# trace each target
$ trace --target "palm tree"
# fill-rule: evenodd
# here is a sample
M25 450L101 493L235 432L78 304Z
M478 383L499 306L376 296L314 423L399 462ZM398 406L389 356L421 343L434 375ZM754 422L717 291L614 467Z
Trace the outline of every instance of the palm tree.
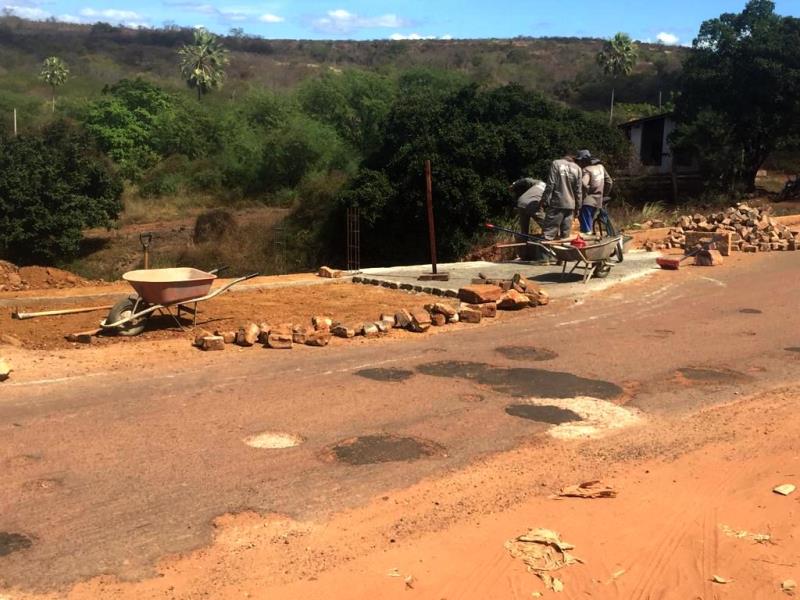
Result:
M67 81L69 74L69 69L63 60L54 56L46 58L43 62L39 77L52 88L52 112L55 112L55 101L56 97L55 93L56 87L63 85Z
M603 48L597 55L597 61L607 75L612 76L612 91L609 124L612 123L613 117L616 77L630 75L638 59L638 48L628 34L619 32L604 44Z
M201 28L194 30L194 43L185 45L178 51L181 58L181 72L189 87L197 89L198 99L202 99L202 95L213 89L221 87L225 76L224 67L229 62L228 52L222 45L215 34Z

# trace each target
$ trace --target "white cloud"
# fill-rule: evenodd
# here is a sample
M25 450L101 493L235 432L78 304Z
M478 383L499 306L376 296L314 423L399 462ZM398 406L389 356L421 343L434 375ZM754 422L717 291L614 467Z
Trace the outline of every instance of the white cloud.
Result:
M58 16L57 15L57 20L62 22L76 24L80 24L85 22L81 17L69 14L63 14Z
M661 32L656 36L656 40L660 43L667 45L679 45L679 37L674 34L666 32Z
M280 23L286 20L282 17L277 15L267 13L260 16L258 20L265 23Z
M39 8L27 6L11 5L4 5L2 10L21 18L33 20L43 20L52 17L50 13Z
M390 36L390 39L395 41L412 40L451 40L452 38L451 34L447 34L440 36L424 36L417 33L405 34L395 33Z
M313 21L314 28L325 33L344 34L348 34L361 29L374 28L396 28L408 26L408 22L395 14L388 14L372 17L364 17L348 11L344 9L337 9L328 12L325 17L319 18Z
M140 22L145 20L141 15L133 11L113 9L104 9L98 10L91 8L84 8L79 11L81 16L92 18L103 18L119 22L128 21L138 21Z

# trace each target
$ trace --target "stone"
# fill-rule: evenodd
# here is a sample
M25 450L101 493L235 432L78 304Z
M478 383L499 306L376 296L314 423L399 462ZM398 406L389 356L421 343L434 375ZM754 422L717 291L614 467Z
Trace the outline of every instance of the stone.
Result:
M308 336L316 331L313 326L307 325L295 325L292 330L292 339L293 343L298 344L305 344Z
M261 332L259 326L251 322L240 328L236 335L235 343L240 346L247 347L253 346L258 340Z
M753 253L758 252L758 247L752 244L744 243L741 248L742 251L746 253Z
M333 269L327 266L323 266L319 268L318 276L325 278L339 278L343 275L342 271Z
M284 331L272 330L267 339L267 347L274 349L291 349L293 344L293 334L290 332L288 333Z
M196 329L194 333L194 338L193 345L197 347L201 347L203 343L203 339L208 336L212 336L212 333L206 330L202 329Z
M333 319L331 317L323 316L313 316L312 319L312 325L315 330L321 330L325 331L330 329L333 323Z
M0 381L4 381L8 379L10 375L13 370L9 363L0 357Z
M468 304L467 307L473 309L480 311L482 318L492 318L496 317L498 307L496 302L488 302L490 303L476 304Z
M401 283L399 287L400 290L408 291L412 291L414 286L412 284L408 283Z
M460 317L458 313L457 313L452 316L447 318L449 324L450 323L457 323L460 321Z
M72 343L88 344L92 344L94 340L94 332L81 332L79 333L72 333L65 336L67 340ZM200 347L198 346L202 344L202 340L198 345L197 339L195 339L194 345Z
M453 315L457 314L457 310L454 307L444 303L436 303L432 305L428 312L441 314L448 318L452 317Z
M717 266L722 264L723 260L721 253L717 250L704 250L696 254L694 264L697 266Z
M527 297L512 289L506 292L497 302L497 308L501 310L517 310L525 308L530 305L530 301Z
M380 319L381 322L385 323L387 327L392 328L395 326L395 316L390 314L381 314Z
M448 289L444 291L444 297L451 298L458 298L458 290Z
M760 242L759 245L759 250L762 252L767 252L771 251L772 248L770 243L768 242Z
M327 346L331 339L331 334L329 330L315 330L306 337L305 341L305 345L319 347Z
M392 327L392 325L388 325L387 322L383 321L378 321L374 322L374 324L377 329L379 333L383 334L388 333L388 332Z
M467 306L466 306L461 308L458 314L461 322L471 323L476 324L481 322L482 316L481 311Z
M8 334L0 333L0 344L7 345L19 348L23 347L23 342L15 336Z
M495 285L473 285L460 288L458 292L458 298L468 304L481 304L496 301L503 295L503 289Z
M687 249L691 249L699 245L704 246L713 243L718 251L724 256L728 256L732 245L732 234L729 232L688 232L685 237L685 244Z
M431 316L427 311L418 309L411 312L411 322L408 328L412 331L419 333L427 331L431 326Z
M438 327L446 324L448 319L446 316L440 313L432 313L431 316L431 324Z
M205 351L219 351L224 350L225 346L224 340L222 336L208 335L203 338L201 343L200 348Z
M343 324L335 324L330 331L332 335L343 338L351 338L355 337L356 333L354 328L348 326Z
M358 276L355 276L351 278L352 283L361 283L362 281L362 277Z
M373 323L367 323L362 326L361 331L362 335L368 338L377 337L380 332L377 326Z
M401 309L395 313L395 327L400 328L407 328L411 324L412 320L412 315L407 309Z
M543 290L539 290L536 305L540 306L544 306L550 303L550 297L547 292Z

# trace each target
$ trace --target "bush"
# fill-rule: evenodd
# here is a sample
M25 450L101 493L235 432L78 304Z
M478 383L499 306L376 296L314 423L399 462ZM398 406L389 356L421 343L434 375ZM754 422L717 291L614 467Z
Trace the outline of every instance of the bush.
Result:
M232 213L224 209L215 209L200 214L197 218L195 223L193 239L195 243L200 243L219 240L227 234L234 234L237 227L237 223Z
M99 152L91 139L85 132L66 122L56 122L37 134L20 136L13 139L0 139L0 252L6 258L19 263L41 262L47 264L70 259L78 253L83 228L108 225L121 211L122 183L107 161Z

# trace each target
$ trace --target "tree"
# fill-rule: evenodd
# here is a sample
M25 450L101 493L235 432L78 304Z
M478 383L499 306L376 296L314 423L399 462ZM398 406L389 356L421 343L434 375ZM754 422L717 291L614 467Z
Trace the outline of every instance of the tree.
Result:
M0 140L0 255L19 263L37 262L47 264L66 261L78 253L83 228L105 226L117 217L122 208L122 183L105 157L100 153L88 133L62 121L47 126L41 133Z
M701 165L723 185L730 186L741 184L749 191L755 190L755 175L772 151L797 144L800 137L800 19L776 15L774 3L768 0L750 0L741 13L727 13L703 23L693 44L694 50L684 63L680 93L676 102L676 111L679 127L672 140L677 148L692 150L700 157Z
M224 67L229 63L228 52L222 45L217 36L202 28L194 30L194 39L192 44L185 45L178 51L181 58L181 72L189 87L197 90L198 99L212 89L217 89L222 86L225 75Z
M596 58L603 71L612 78L612 89L609 119L609 126L613 121L616 78L629 75L632 71L638 59L638 48L628 34L620 32L606 42Z
M52 112L55 112L55 105L56 97L55 92L56 88L66 83L69 75L69 69L65 62L61 59L55 56L47 57L43 62L39 77L46 83L51 86L52 92Z

